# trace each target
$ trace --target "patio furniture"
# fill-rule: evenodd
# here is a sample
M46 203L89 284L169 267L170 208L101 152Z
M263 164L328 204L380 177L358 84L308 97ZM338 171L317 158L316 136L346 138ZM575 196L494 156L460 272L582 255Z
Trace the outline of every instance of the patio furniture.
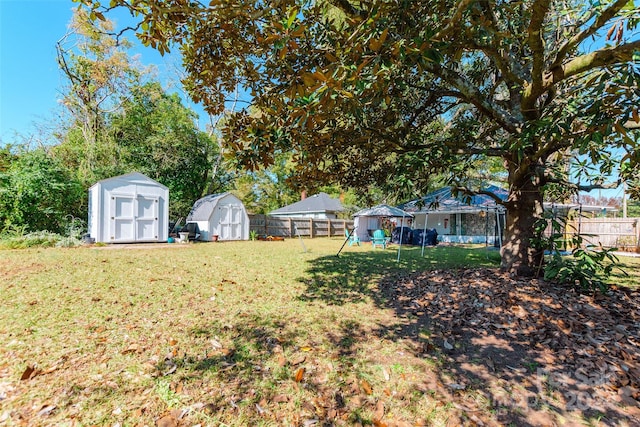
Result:
M345 228L345 237L349 239L348 240L349 246L353 246L351 245L356 244L360 247L360 240L356 233L355 232L355 228L350 234L348 228Z
M380 229L374 231L373 236L371 240L372 244L372 247L375 248L376 246L380 246L385 250L388 242L388 238L385 235L384 231Z

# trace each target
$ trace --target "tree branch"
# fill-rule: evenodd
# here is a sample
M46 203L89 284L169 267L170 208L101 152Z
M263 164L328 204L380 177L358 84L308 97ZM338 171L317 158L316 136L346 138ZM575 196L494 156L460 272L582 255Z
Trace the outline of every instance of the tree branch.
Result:
M622 183L622 179L619 179L614 182L610 183L595 184L585 185L578 184L562 179L554 177L549 177L545 176L545 181L548 183L553 183L561 185L569 188L575 191L582 191L587 192L598 189L616 189Z
M433 41L440 41L445 39L449 36L451 32L459 30L459 21L461 20L463 12L467 9L470 4L477 0L460 0L458 4L454 13L448 21L444 28L434 35L431 39Z
M550 72L545 76L543 84L543 91L547 90L562 81L586 71L601 67L615 64L628 62L632 60L634 51L640 49L640 39L632 42L608 48L604 48L575 58L563 65L550 70Z
M490 191L486 190L473 190L465 186L459 186L457 185L452 188L454 190L470 196L480 195L484 195L489 197L499 205L504 206L506 202L494 193Z
M523 110L528 111L532 110L536 100L540 93L542 88L545 51L543 33L542 29L546 15L549 11L550 0L536 0L531 7L532 13L531 21L527 30L528 36L528 42L532 57L532 64L530 88L528 92L529 96L523 97Z
M472 85L458 73L433 63L428 63L424 66L428 71L444 80L458 90L466 101L474 105L485 115L493 119L504 129L510 133L519 133L521 129L521 123L507 111L486 99L486 98L478 88Z
M553 71L555 68L560 67L569 53L576 47L586 39L597 32L601 28L623 8L630 0L616 0L596 18L592 25L569 39L561 46L556 55L555 59L549 68Z

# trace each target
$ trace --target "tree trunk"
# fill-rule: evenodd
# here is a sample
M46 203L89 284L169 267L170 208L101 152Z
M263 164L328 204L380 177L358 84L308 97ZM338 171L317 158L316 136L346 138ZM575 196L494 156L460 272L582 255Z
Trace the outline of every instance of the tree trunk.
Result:
M543 251L536 249L532 246L532 240L535 236L534 224L543 215L543 201L542 188L533 181L530 175L518 182L510 182L509 198L506 205L507 209L506 225L503 244L501 252L502 258L501 268L517 276L537 276L541 271L540 267L543 260Z

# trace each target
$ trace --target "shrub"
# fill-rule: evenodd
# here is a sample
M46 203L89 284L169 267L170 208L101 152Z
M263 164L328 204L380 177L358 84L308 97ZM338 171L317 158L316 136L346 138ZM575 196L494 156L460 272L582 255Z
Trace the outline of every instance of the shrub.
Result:
M539 250L543 250L549 256L545 257L544 270L544 279L558 283L570 285L580 292L592 292L599 291L605 293L608 289L607 281L616 267L625 274L626 274L620 267L618 259L613 252L618 248L606 248L594 245L585 245L582 236L578 234L566 235L566 220L555 216L551 213L547 213L535 224L536 238L532 244ZM550 225L552 231L545 237L545 232ZM568 250L572 250L570 255L566 255Z

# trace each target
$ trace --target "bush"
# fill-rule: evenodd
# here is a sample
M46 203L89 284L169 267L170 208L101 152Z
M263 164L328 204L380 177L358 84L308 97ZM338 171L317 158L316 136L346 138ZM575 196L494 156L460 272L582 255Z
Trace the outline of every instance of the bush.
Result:
M72 216L67 227L68 232L66 236L54 233L48 231L26 232L26 226L18 227L11 227L4 231L0 236L0 248L5 249L22 249L36 247L73 247L82 245L81 235L84 229L84 222Z
M566 237L566 221L562 218L558 218L547 212L544 217L539 220L535 226L536 238L533 243L534 247L539 250L543 250L549 255L545 258L544 271L544 279L558 283L570 285L580 292L606 292L609 286L607 282L615 267L626 274L619 266L619 260L613 253L617 248L606 248L594 245L585 245L581 235L576 234ZM551 232L547 237L543 234L550 225ZM568 249L572 250L570 256L566 255Z
M66 233L67 216L72 213L77 214L82 200L85 196L80 184L62 164L48 155L45 150L37 149L20 155L16 160L12 162L7 170L0 173L0 229L22 227L26 230L33 232L41 230L47 230L54 233Z
M544 273L544 279L560 283L571 284L580 292L588 292L599 291L605 293L608 289L607 280L618 263L618 258L612 253L616 248L607 249L593 245L588 245L584 248L577 248L572 251L571 257L563 256L558 252L553 253L550 261L546 262Z

